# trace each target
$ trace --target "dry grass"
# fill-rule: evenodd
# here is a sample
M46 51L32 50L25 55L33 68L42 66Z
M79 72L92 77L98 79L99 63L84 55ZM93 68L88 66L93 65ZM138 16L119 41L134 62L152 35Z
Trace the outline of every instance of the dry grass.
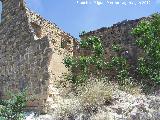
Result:
M53 109L52 114L54 114L54 115L56 119L54 120L66 120L77 119L77 116L81 118L82 120L86 118L88 119L97 120L114 120L110 114L108 114L108 111L102 109L101 107L106 106L111 103L112 103L113 100L112 97L114 93L114 91L116 91L119 89L131 94L137 95L141 93L140 89L138 86L130 85L132 84L127 84L124 86L120 86L114 83L109 83L105 82L105 80L90 79L82 85L80 86L75 87L75 86L67 81L63 80L59 85L60 94L62 98L62 99L51 105Z
M72 99L65 99L61 101L60 101L57 103L56 104L54 107L55 107L54 112L53 110L54 116L58 119L60 119L67 120L69 117L77 115L80 111L81 109L81 105L80 105L78 100L74 98Z
M123 85L118 85L118 89L126 92L127 93L128 93L132 95L140 95L142 92L141 86L134 83L129 80L126 80L126 83Z
M88 106L98 106L103 104L107 102L110 102L112 100L113 86L102 81L95 80L91 80L89 81L82 86L81 86L77 88L78 90L78 95L77 97L81 103L81 105L85 107Z
M111 101L112 99L113 86L102 81L94 80L90 80L84 84L80 86L79 86L73 90L68 86L74 86L67 82L65 83L64 81L66 87L61 87L61 92L60 92L64 98L56 103L54 103L51 105L53 109L53 113L56 118L61 119L68 120L69 118L69 117L81 116L78 114L86 114L86 109L88 113L89 111L93 112L91 108L98 108L98 106L103 105L106 103ZM68 97L67 95L68 93Z

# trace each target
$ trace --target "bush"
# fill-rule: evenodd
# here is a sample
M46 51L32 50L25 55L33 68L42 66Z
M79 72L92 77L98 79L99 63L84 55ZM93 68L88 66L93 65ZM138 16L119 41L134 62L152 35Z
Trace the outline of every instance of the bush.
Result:
M82 85L77 88L78 91L78 95L77 95L80 102L82 106L87 107L92 107L101 105L105 103L110 103L112 99L112 95L114 87L109 84L105 82L102 80L100 80L90 79L88 82Z
M84 83L78 86L74 89L75 90L70 92L74 93L72 95L64 96L64 100L63 98L56 102L51 105L49 105L53 107L53 112L51 112L55 117L56 119L60 119L69 120L70 116L71 117L74 119L78 116L84 115L88 115L93 112L94 109L98 109L101 105L107 105L112 102L112 93L114 89L114 88L111 84L107 83L102 80L89 79Z
M106 67L106 63L104 57L104 50L101 41L98 37L93 36L91 37L86 38L88 39L82 40L80 42L80 48L85 51L88 51L89 53L89 55L81 55L77 57L67 57L64 59L64 63L66 67L72 69L70 70L74 71L74 72L71 77L69 77L72 82L76 84L80 84L86 81L92 75L98 76L101 75L102 70Z
M86 53L84 55L83 52L80 56L76 57L67 57L64 59L64 63L67 68L71 68L69 69L74 72L66 78L71 81L73 83L78 85L83 83L87 80L92 76L99 79L99 78L103 78L107 73L108 72L116 71L115 74L116 77L115 77L118 81L119 84L124 85L125 83L125 79L128 79L129 77L129 71L128 73L129 66L126 58L119 54L125 50L119 45L114 44L112 47L114 52L118 53L109 60L106 60L104 55L105 55L103 46L102 45L100 38L99 38L95 36L91 36L84 40L81 40L80 43L80 49Z
M160 82L160 14L153 14L150 20L145 20L141 21L137 27L133 29L132 34L136 36L137 40L136 41L136 45L141 48L144 54L142 55L144 56L140 56L138 62L138 68L137 68L141 76L145 79L149 79L154 81L154 82L159 84Z
M81 84L83 83L92 76L96 77L97 78L106 76L106 74L111 73L115 74L112 76L111 74L111 79L116 79L121 86L125 85L128 78L128 81L131 77L142 78L146 80L150 79L151 80L158 84L160 83L160 29L160 15L158 14L153 14L151 18L148 19L150 20L143 20L139 23L137 27L133 29L132 34L136 36L137 40L136 41L136 45L140 48L141 48L143 54L139 55L138 63L137 64L139 65L133 65L125 55L129 52L120 46L122 45L117 44L113 43L112 50L117 54L113 54L113 55L110 59L106 60L104 56L104 49L100 39L99 38L95 36L91 36L85 39L80 41L80 49L85 52L83 53L79 56L75 57L71 57L65 58L64 63L65 64L67 68L69 68L73 71L71 75L72 76L67 77L74 83L77 84ZM110 77L110 75L106 77ZM134 76L133 74L134 71Z
M0 119L5 120L23 120L24 118L23 114L23 110L26 106L27 101L26 92L21 92L17 94L14 94L10 93L10 99L6 100L0 100L1 109L0 112Z

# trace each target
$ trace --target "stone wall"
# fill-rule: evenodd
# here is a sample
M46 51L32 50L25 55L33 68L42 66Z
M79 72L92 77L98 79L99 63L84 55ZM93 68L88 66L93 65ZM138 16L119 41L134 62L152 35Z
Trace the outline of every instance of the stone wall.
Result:
M117 23L110 27L104 27L94 31L91 31L81 36L80 35L81 39L85 39L87 37L92 36L96 36L100 38L101 38L103 45L105 49L106 60L107 59L108 59L114 54L111 49L112 49L112 46L114 43L119 44L124 47L127 52L128 50L128 56L134 61L132 62L136 61L137 57L137 53L141 50L137 48L135 44L135 40L136 40L134 36L132 35L131 34L132 29L138 25L139 21L147 18L139 18L141 19L131 20L125 20L121 22Z
M20 91L27 87L30 95L34 95L34 99L28 103L28 106L40 109L44 107L48 97L53 97L54 93L51 88L54 88L54 80L59 80L63 73L68 72L63 63L63 60L66 55L70 55L73 56L74 50L76 48L77 40L71 36L60 29L54 24L44 19L39 15L32 12L27 8L26 8L23 0L1 0L3 8L2 15L2 21L0 25L0 86L1 84L0 91L0 97L4 98L8 90L13 91ZM63 42L66 44L62 46Z

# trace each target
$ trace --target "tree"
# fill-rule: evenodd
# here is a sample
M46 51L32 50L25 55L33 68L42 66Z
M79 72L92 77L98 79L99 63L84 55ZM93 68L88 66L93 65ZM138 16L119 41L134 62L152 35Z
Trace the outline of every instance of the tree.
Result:
M141 76L146 79L150 79L156 82L156 83L160 83L160 14L156 13L157 14L153 14L149 20L142 20L137 27L133 29L132 34L136 36L137 40L136 41L136 45L141 48L143 52L143 56L140 56L138 60L138 68L137 68Z
M68 57L64 59L64 63L66 67L71 69L73 71L74 69L74 72L71 81L77 84L84 82L87 79L92 75L102 75L100 74L103 68L105 67L106 63L104 57L104 50L101 41L98 37L92 36L84 40L81 40L80 43L80 49L83 50L88 53L88 52L90 53L86 55L86 54L78 56L79 57ZM78 72L75 72L76 71Z
M100 38L99 38L95 36L91 36L84 40L81 40L80 43L80 47L81 51L84 51L77 57L68 57L64 59L64 63L67 68L70 68L71 71L73 71L71 76L68 77L72 82L77 84L82 83L90 77L92 76L100 78L103 77L109 77L105 74L109 71L116 71L115 75L117 78L119 83L121 84L125 84L125 79L129 78L128 75L127 62L126 58L125 58L121 56L113 56L110 60L106 60L104 55L104 49L102 44ZM117 45L113 45L113 51L118 52L123 48L119 48L121 47Z
M138 66L136 68L129 64L129 63L128 59L121 55L121 53L126 50L119 45L114 44L112 47L114 52L118 53L117 54L109 59L110 60L106 60L104 56L104 49L100 39L98 37L92 36L80 41L80 48L81 50L85 50L87 54L81 54L80 56L76 57L69 57L64 60L65 65L73 71L73 75L71 79L74 83L84 82L87 79L92 75L97 76L103 76L103 71L108 71L110 72L115 71L115 77L118 81L120 84L124 85L127 79L130 81L130 68L134 69L134 71L138 71L139 75L145 79L150 79L157 83L160 83L160 15L158 14L154 14L148 19L143 20L133 29L132 33L136 38L137 39L135 43L141 50L142 54L139 54L139 58L137 62Z

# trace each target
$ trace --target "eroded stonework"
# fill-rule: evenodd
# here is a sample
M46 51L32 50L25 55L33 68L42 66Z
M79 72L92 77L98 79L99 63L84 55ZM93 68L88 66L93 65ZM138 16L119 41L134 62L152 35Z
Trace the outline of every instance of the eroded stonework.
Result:
M115 44L119 44L123 47L125 51L123 52L127 51L129 59L130 58L134 63L137 59L137 54L141 53L140 52L140 49L135 45L135 41L136 39L131 33L132 29L136 27L140 21L146 19L150 19L149 17L147 18L144 17L139 19L133 20L125 20L121 22L114 24L110 27L104 27L94 31L91 31L80 36L82 40L90 36L96 36L100 38L102 42L103 46L105 49L105 55L106 59L110 59L114 54L114 52L112 50L112 45ZM81 51L84 52L86 51Z
M0 26L0 87L0 97L3 98L5 97L5 93L9 90L14 91L20 91L27 87L30 95L34 95L34 99L29 102L29 107L38 107L38 109L43 108L46 102L48 97L54 97L54 92L49 88L54 85L54 80L59 80L63 73L68 72L63 63L63 58L67 55L73 56L76 49L77 40L57 27L56 25L44 19L39 15L32 12L27 8L26 8L25 4L23 0L0 0L2 3L2 18Z

